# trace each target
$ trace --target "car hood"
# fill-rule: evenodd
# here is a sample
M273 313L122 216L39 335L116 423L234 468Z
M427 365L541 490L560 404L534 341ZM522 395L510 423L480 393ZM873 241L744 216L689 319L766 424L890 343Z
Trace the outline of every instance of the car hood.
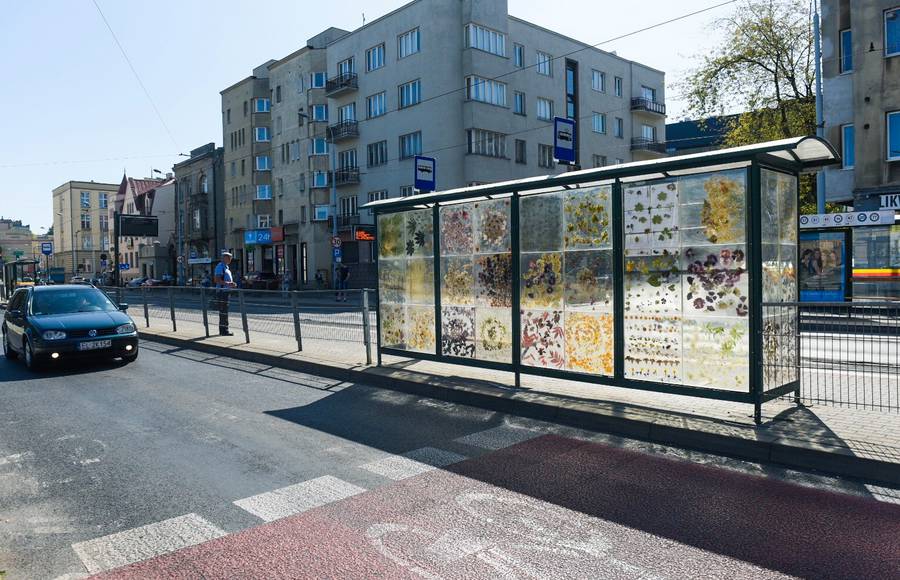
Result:
M49 330L64 330L69 331L108 328L131 322L130 316L121 311L111 311L109 312L92 312L52 315L45 315L33 316L28 319L35 328L42 331Z

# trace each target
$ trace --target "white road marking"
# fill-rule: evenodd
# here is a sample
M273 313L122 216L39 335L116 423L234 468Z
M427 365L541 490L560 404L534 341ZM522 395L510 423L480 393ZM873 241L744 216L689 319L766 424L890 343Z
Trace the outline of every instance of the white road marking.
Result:
M356 495L367 490L332 476L324 476L297 484L235 501L234 504L267 522L271 522L280 519Z
M490 450L499 450L534 438L542 434L539 432L526 428L505 424L500 426L467 435L454 440L460 443Z
M93 574L141 561L190 546L225 536L225 532L196 514L189 514L72 545L73 549L89 572Z
M426 447L400 455L395 455L359 466L366 470L396 481L402 480L465 460L467 457L448 451L430 447Z

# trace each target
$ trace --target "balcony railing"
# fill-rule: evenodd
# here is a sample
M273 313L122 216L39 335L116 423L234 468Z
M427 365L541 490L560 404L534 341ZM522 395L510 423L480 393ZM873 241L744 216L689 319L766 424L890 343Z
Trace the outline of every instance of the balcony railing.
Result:
M665 104L654 101L654 100L643 97L636 97L631 99L631 111L643 111L664 116L666 115L666 108Z
M333 125L329 126L328 131L329 137L334 141L339 141L344 139L355 138L359 136L358 122L355 120L345 120Z
M348 72L342 73L326 82L326 96L333 96L350 91L354 91L358 89L358 77L357 73Z
M631 143L631 151L647 151L662 154L667 154L666 143L643 137L638 137L636 138L632 138Z
M348 227L355 226L360 224L360 215L342 215L338 217L338 226L343 228L344 227Z
M360 183L360 171L358 167L345 167L343 168L339 168L335 173L335 182L336 186L351 185Z

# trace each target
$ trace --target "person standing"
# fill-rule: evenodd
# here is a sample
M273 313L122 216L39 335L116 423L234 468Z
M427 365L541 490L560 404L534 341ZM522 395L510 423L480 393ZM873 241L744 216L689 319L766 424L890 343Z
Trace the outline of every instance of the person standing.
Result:
M348 287L350 275L350 269L346 264L342 263L337 272L337 290L336 300L346 302L347 300L347 295L346 291Z
M221 262L216 266L214 274L214 282L217 290L216 295L218 304L219 316L219 334L223 336L233 336L229 329L229 289L236 287L229 265L234 257L229 251L223 251L221 257Z

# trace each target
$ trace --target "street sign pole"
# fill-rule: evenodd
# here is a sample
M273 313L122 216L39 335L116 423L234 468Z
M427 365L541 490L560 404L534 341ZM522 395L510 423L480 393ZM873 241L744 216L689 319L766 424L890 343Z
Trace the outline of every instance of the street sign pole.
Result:
M420 192L431 192L436 191L436 160L430 157L416 156L414 167L414 188Z
M120 216L119 212L114 212L114 221L113 225L114 233L114 285L118 288L121 282L119 263L119 228Z

